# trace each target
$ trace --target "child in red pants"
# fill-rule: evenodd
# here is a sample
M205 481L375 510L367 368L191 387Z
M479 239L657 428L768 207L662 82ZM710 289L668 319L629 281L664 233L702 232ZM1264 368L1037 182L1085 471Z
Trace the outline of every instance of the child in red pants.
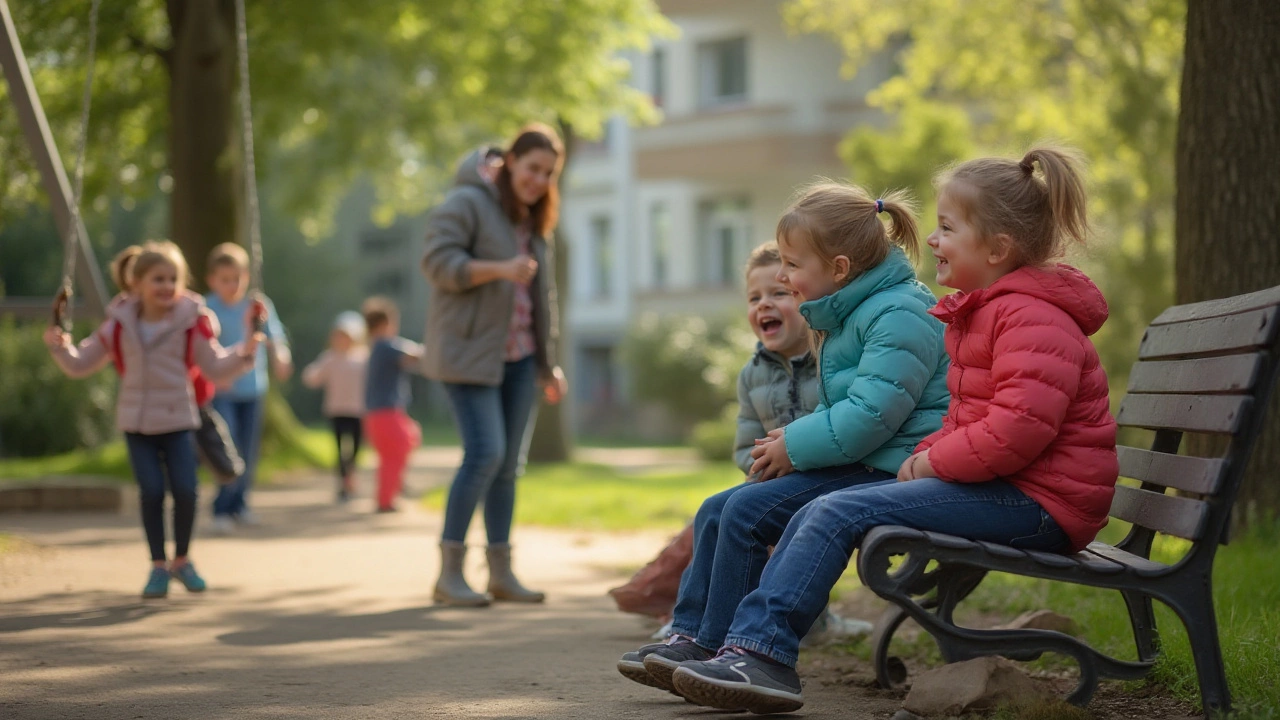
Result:
M399 324L398 308L388 298L375 297L366 301L363 310L370 343L365 388L366 412L364 418L365 431L380 458L378 474L377 512L392 512L396 510L394 501L403 484L403 473L411 452L421 441L421 428L405 412L410 396L406 371L417 366L423 354L422 345L398 336Z

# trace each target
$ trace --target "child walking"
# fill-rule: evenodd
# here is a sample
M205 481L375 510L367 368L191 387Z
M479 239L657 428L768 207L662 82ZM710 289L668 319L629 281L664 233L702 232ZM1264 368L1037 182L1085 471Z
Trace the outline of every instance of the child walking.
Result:
M1068 241L1084 242L1087 231L1085 196L1075 154L1058 148L1036 148L1019 160L988 158L963 163L943 177L938 205L938 227L929 237L940 284L961 291L942 299L932 313L948 324L945 343L952 360L948 381L954 395L942 428L920 442L892 481L831 493L807 505L791 521L756 590L741 602L716 658L681 665L673 677L676 690L692 703L758 713L794 711L804 704L796 670L797 640L813 622L862 537L877 525L899 525L1031 550L1080 551L1105 524L1118 473L1115 423L1109 411L1107 379L1090 339L1108 317L1107 304L1094 284L1078 269L1050 262Z
M406 370L417 366L423 355L422 345L398 336L399 324L398 308L388 298L376 297L365 301L363 312L371 345L367 363L367 377L365 387L365 428L379 457L377 504L377 513L395 512L395 499L403 486L403 473L412 450L421 443L421 429L404 411L411 398Z
M192 383L201 424L194 434L198 460L211 471L220 484L226 484L235 480L243 471L243 462L238 453L224 420L212 405L212 400L216 390L214 383L204 376L198 365L189 362L188 373ZM144 251L140 245L131 245L120 251L110 263L110 274L120 293L111 301L110 306L121 304L133 296L131 275L133 262ZM123 372L122 362L117 351L114 358L118 374ZM216 320L210 318L214 336L218 333ZM188 290L183 291L198 298Z
M791 291L777 279L782 264L776 241L769 241L753 250L746 265L745 278L748 323L758 340L756 352L740 371L737 384L738 410L734 449L734 462L748 476L755 459L752 455L756 440L766 437L768 433L812 412L819 405L817 363L810 345L809 329L799 311L799 304ZM643 568L625 585L609 591L621 609L669 620L675 604L681 575L692 557L694 525L690 524L650 563ZM843 618L828 610L805 638L805 642L820 642L826 638L866 634L872 627L864 621ZM670 621L654 637L664 639L670 635Z
M110 305L107 321L76 347L59 327L49 327L44 338L56 363L70 377L84 377L100 370L115 357L122 377L117 400L117 424L124 432L130 460L139 489L142 520L154 567L141 595L145 598L165 598L170 576L177 578L190 592L201 592L207 587L188 557L196 510L197 487L195 449L192 434L200 423L187 363L194 362L212 379L231 379L251 368L259 339L250 332L243 344L227 351L217 342L208 312L198 297L185 292L187 265L179 249L171 241L145 244L131 262L130 283L133 295ZM173 497L174 559L167 565L163 510L166 484ZM249 327L258 308L253 306L239 321Z
M236 521L253 525L258 521L248 506L248 495L254 481L259 450L264 399L268 386L268 353L277 378L282 381L292 373L292 360L284 329L270 300L263 296L260 301L266 306L267 323L264 329L266 341L256 356L253 372L244 375L228 386L220 387L213 401L214 407L226 422L243 462L244 470L235 481L220 487L213 503L213 530L220 535L233 532ZM244 248L234 243L223 243L214 247L207 262L207 284L211 291L204 299L220 324L219 341L226 346L243 340L245 329L239 320L258 299L249 297L249 258Z
M801 301L800 312L818 336L819 403L814 411L756 440L750 472L758 481L730 488L706 500L695 517L694 557L682 578L673 619L673 634L666 643L650 644L623 656L617 667L628 679L673 691L672 674L683 661L710 659L722 646L739 602L757 586L771 546L778 542L791 517L812 499L849 487L890 479L918 442L940 427L948 398L945 384L946 362L941 323L927 313L937 300L917 279L905 252L918 252L915 222L904 194L875 199L858 187L824 182L809 188L781 217L776 233L782 262L776 278ZM888 227L878 219L881 212L889 214Z
M303 370L302 379L306 386L324 389L323 412L330 420L336 442L338 462L338 482L337 501L344 504L353 494L353 479L362 438L361 426L365 411L365 394L366 370L369 353L363 342L366 334L365 319L358 313L349 311L339 314L330 335L330 347Z

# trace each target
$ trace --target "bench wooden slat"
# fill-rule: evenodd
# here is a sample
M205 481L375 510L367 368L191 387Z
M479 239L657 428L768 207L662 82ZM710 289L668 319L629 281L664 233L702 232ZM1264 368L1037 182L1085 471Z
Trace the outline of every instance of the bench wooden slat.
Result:
M1228 434L1237 432L1242 421L1252 407L1252 398L1248 396L1222 395L1184 395L1131 393L1126 395L1116 415L1116 422L1122 426L1174 431Z
M1153 575L1168 570L1169 566L1144 558L1101 542L1096 541L1089 544L1083 552L1090 553L1133 569L1140 575Z
M1110 512L1111 516L1157 532L1172 535L1193 541L1199 538L1209 508L1205 502L1184 497L1162 494L1117 484Z
M1275 339L1280 316L1280 308L1269 307L1237 314L1151 327L1145 333L1139 349L1139 360L1200 355L1226 355L1237 351L1266 347Z
M1219 357L1166 361L1140 361L1132 366L1127 392L1146 393L1196 394L1243 393L1253 388L1259 377L1264 355L1260 353L1252 353Z
M1238 313L1260 308L1280 305L1280 285L1270 288L1242 295L1170 307L1164 311L1153 321L1151 325L1162 325Z
M1121 476L1166 487L1204 495L1215 494L1219 488L1225 462L1220 458L1202 458L1176 455L1123 446L1117 446Z

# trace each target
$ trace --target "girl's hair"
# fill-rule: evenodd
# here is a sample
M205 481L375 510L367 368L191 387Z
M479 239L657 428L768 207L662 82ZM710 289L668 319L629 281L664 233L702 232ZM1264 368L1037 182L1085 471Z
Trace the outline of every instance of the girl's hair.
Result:
M560 202L557 179L564 162L564 147L557 133L550 127L541 123L533 123L524 127L506 152L517 160L533 150L547 150L556 156L555 165L550 184L546 193L539 201L527 208L535 234L547 239L557 224ZM514 191L509 163L503 163L495 179L502 206L509 219L514 223L520 222L523 218L525 208Z
M914 262L919 254L914 202L909 193L903 190L890 191L877 200L858 186L824 180L804 187L779 220L775 234L779 243L806 243L827 265L832 265L837 256L846 256L851 263L847 282L888 258L892 244L901 247ZM889 219L888 227L879 218L879 212L888 213Z
M151 270L160 265L167 264L175 268L177 277L177 283L179 290L185 288L188 275L188 266L184 256L179 248L174 242L167 241L150 241L143 244L131 267L131 286L146 276Z
M768 241L753 249L749 256L743 273L748 275L759 268L782 264L778 247L776 241Z
M130 245L119 252L112 260L109 267L111 279L120 291L126 293L130 292L132 283L132 267L137 258L142 252L142 247L138 245Z
M962 206L968 220L987 240L1004 233L1012 240L1012 250L1022 264L1039 264L1062 255L1069 240L1084 244L1089 232L1086 211L1086 193L1082 176L1083 158L1078 151L1064 147L1038 146L1028 151L1020 161L1003 158L981 158L962 163L940 175L938 186Z

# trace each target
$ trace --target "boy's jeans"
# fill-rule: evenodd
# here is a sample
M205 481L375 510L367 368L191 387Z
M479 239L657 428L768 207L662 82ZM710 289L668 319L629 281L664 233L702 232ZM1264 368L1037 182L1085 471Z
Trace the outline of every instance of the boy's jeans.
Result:
M214 409L222 416L243 462L244 469L241 475L233 481L219 487L213 506L214 516L240 516L247 508L247 494L253 482L257 462L261 431L264 398L235 399L219 395L212 400Z
M812 500L838 490L887 479L891 474L860 464L855 464L795 473L764 482L737 485L708 498L699 509L694 522L694 552L692 560L682 576L673 618L673 632L694 638L699 645L712 650L721 647L740 601L757 586L769 555L768 547L777 544L793 515ZM824 595L819 610L827 603Z
M827 604L830 590L843 573L853 552L870 529L883 525L897 525L1007 545L1025 550L1060 551L1067 549L1069 540L1053 519L1035 501L1010 484L999 480L972 484L945 482L933 477L904 482L890 481L834 492L814 500L796 514L783 535L756 588L739 605L723 644L741 647L795 667L800 641Z
M487 539L490 545L508 543L514 510L516 479L523 469L534 422L538 387L536 362L533 355L518 361L505 363L502 385L496 386L444 383L463 445L464 457L451 485L446 507L442 538L447 541L464 542L476 506L483 500Z
M173 497L173 527L175 538L175 557L186 557L193 530L197 498L196 455L192 431L179 431L155 435L125 433L126 446L135 478L138 486L142 521L152 561L166 560L164 512L166 485Z

